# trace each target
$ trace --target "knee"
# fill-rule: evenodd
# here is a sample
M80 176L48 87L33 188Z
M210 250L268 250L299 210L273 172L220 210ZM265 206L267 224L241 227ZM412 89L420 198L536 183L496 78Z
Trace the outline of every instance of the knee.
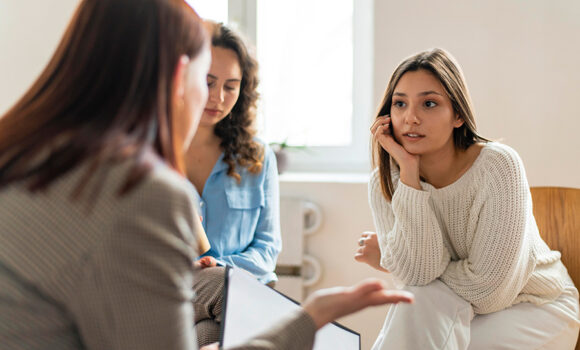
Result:
M454 309L459 309L469 311L470 314L472 309L471 304L457 294L443 282L439 280L436 280L427 285L421 286L407 286L405 289L411 292L415 295L415 304L428 306L430 308L437 308L439 307L447 309L452 305Z
M195 278L196 282L202 282L202 281L206 282L212 281L212 284L223 284L225 276L225 268L220 266L216 267L210 267L201 269L195 272Z

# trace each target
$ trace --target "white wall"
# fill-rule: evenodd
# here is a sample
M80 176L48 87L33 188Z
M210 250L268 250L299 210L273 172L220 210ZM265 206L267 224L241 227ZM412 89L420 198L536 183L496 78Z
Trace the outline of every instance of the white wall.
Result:
M30 86L47 64L55 49L76 7L78 0L56 0L44 1L0 0L0 115L7 111L11 106Z
M376 277L391 282L387 275L355 261L354 256L357 246L356 242L362 232L366 230L374 231L372 219L369 209L367 198L367 187L366 182L354 182L356 183L283 180L281 184L281 195L307 199L319 205L323 212L323 223L318 232L306 237L305 242L306 247L305 251L320 261L322 265L322 273L320 281L311 288L307 289L307 293L322 288L351 285L368 277ZM362 349L369 349L373 343L384 321L388 307L377 307L368 309L338 321L361 334L361 341Z

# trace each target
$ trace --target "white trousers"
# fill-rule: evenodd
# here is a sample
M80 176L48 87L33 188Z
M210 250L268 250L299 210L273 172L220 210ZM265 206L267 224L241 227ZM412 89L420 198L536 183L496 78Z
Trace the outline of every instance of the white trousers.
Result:
M571 282L557 300L543 305L536 305L529 303L521 303L501 311L484 315L475 315L470 304L446 286L443 282L437 280L426 286L405 288L415 294L415 302L411 304L399 304L390 307L383 327L372 349L377 350L409 349L416 350L440 349L453 350L508 349L526 350L547 349L570 350L574 349L580 329L578 291Z

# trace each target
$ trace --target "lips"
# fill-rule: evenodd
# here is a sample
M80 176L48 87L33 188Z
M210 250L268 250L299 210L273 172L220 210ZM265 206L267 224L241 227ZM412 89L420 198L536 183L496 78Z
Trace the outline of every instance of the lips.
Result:
M221 113L221 110L217 109L207 108L203 110L208 114L213 115L217 115Z
M403 133L403 136L415 139L419 139L420 138L425 137L425 135L417 133L413 133L409 132L410 133Z

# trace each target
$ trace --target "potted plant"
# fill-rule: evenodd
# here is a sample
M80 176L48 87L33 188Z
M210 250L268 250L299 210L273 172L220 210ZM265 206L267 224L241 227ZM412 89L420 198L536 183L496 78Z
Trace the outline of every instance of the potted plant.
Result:
M283 142L273 142L269 144L273 150L275 154L277 162L278 173L281 174L286 171L288 164L288 150L298 149L303 150L307 148L306 146L299 146L289 145L286 138Z

